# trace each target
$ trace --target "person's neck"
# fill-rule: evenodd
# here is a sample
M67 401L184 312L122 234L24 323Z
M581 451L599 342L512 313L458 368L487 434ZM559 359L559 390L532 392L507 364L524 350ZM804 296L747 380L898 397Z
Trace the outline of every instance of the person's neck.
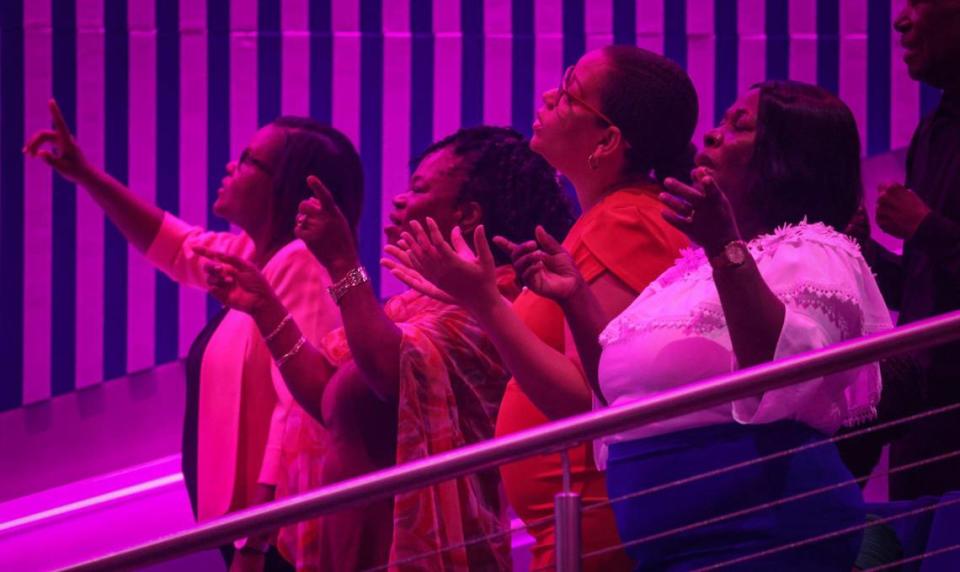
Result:
M277 237L268 224L261 227L257 228L244 229L244 232L250 237L254 244L254 252L252 261L257 267L261 269L267 264L274 254L292 239L292 237Z

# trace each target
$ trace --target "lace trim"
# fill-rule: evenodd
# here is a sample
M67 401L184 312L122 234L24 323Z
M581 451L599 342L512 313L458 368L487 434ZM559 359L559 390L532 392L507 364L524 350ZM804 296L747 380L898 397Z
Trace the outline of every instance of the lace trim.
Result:
M808 282L799 284L791 290L776 293L777 297L786 305L796 308L820 311L839 330L841 339L849 339L864 334L864 316L855 296L839 289L828 288ZM643 319L643 315L624 315L610 323L600 336L601 345L605 346L621 339L628 333L641 334L656 330L677 330L684 336L704 336L726 328L726 321L721 308L714 302L704 302L693 309L689 315L669 318Z

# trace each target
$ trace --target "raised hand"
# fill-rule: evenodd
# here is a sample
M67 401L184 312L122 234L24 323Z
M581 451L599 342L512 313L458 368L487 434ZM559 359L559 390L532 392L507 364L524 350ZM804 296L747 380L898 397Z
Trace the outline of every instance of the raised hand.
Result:
M702 169L695 169L694 174L695 186L690 186L672 178L666 179L664 183L665 191L658 196L668 209L661 214L666 221L686 234L690 239L704 248L708 255L712 256L720 252L728 242L740 239L740 234L730 202L718 186L714 178Z
M74 138L55 100L51 99L48 104L54 126L54 129L41 130L33 134L26 143L22 152L29 157L39 158L55 169L65 178L73 183L82 184L93 170Z
M528 241L521 244L516 244L503 237L494 237L494 243L510 255L515 271L525 286L537 294L556 301L561 301L570 297L585 283L572 257L554 237L538 226L535 233L536 241Z
M385 253L397 259L382 258L380 262L392 275L411 288L425 295L447 304L456 304L455 300L434 285L411 267L411 263L406 251L392 245L385 245Z
M295 229L295 235L304 242L320 263L325 266L334 278L335 270L345 272L357 267L358 259L353 232L349 224L336 204L331 193L317 177L309 176L307 182L315 196L300 203Z
M248 261L239 257L203 248L194 248L196 253L211 260L203 266L207 275L207 284L210 292L216 299L226 306L252 315L269 304L276 301L276 296L272 288L258 268Z
M459 227L453 229L449 245L444 239L435 221L428 217L426 221L426 229L417 221L410 222L410 232L404 232L398 246L404 253L407 266L448 296L451 300L464 307L473 308L492 303L501 297L496 285L495 262L487 242L483 226L478 226L473 233L474 251L468 246Z
M897 183L888 183L879 186L876 216L877 223L880 228L892 236L906 240L912 238L923 220L932 211L921 198L901 184Z

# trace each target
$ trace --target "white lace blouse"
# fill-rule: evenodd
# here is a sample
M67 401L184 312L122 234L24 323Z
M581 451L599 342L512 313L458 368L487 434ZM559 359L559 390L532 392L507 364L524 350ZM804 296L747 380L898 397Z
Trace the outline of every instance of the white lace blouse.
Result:
M603 349L599 370L600 387L608 403L615 405L647 397L659 392L738 369L709 262L701 249L686 249L676 263L640 294L627 309L610 322L599 338ZM854 241L824 225L800 223L754 239L748 246L766 283L786 306L785 318L775 352L774 360L892 327L890 317L873 276ZM595 448L598 467L605 467L607 444L630 440L697 427L734 422L749 424L789 420L801 421L826 434L875 416L881 388L879 369L876 363L694 413L669 419L601 439Z

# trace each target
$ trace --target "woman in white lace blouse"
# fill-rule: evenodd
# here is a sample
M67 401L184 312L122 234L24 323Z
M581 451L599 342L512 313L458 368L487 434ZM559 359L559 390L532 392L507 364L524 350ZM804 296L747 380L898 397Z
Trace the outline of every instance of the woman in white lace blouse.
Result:
M692 186L668 180L664 217L702 247L684 252L678 262L645 290L630 307L607 324L568 254L546 232L537 234L542 249L514 261L527 287L562 304L584 364L601 351L598 372L589 372L597 407L628 402L716 375L828 345L890 327L889 316L872 275L855 244L836 229L844 229L861 199L858 132L853 114L838 98L815 86L790 82L767 82L752 89L731 106L720 125L707 133ZM732 513L851 479L832 443L613 504L620 534L639 569L684 570L721 563L863 523L862 497L854 484L652 540L641 539L718 516ZM874 364L648 425L605 438L596 447L599 466L606 466L611 500L670 482L818 441L842 427L873 417L880 394L879 368ZM805 570L851 570L859 548L859 533L773 553L742 564L748 569ZM411 248L411 262L426 280L448 250L422 235Z

